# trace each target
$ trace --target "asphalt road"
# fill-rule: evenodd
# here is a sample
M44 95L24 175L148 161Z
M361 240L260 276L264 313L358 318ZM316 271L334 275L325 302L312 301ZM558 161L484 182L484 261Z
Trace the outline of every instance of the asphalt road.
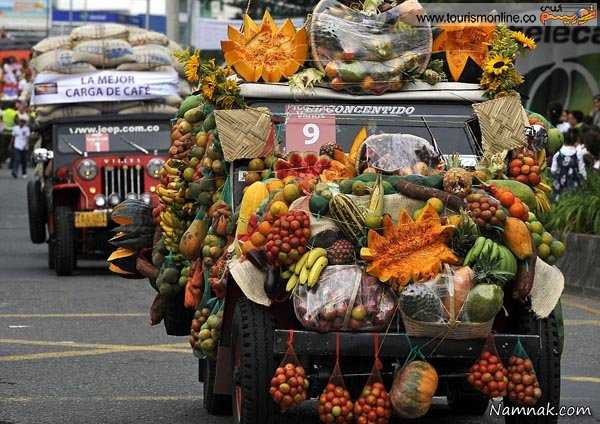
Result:
M0 424L50 424L67 422L88 424L165 423L174 424L231 422L227 417L209 417L202 409L202 386L197 380L197 363L184 339L166 336L162 326L149 327L147 312L154 294L145 281L124 280L110 275L100 263L84 262L74 276L58 278L47 268L46 245L31 245L28 235L25 192L26 180L14 180L4 168L0 173ZM597 331L600 326L600 300L566 295L563 300L566 323L566 345L563 357L562 403L567 406L590 406L593 417L562 418L560 422L600 422L600 342ZM502 422L497 418L449 418L441 405L427 422Z

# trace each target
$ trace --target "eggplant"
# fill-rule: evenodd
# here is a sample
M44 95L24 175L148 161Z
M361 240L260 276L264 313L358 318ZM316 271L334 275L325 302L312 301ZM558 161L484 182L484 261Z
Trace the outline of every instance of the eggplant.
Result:
M268 267L268 262L264 250L260 249L255 249L250 251L246 254L246 258L257 268L262 270Z

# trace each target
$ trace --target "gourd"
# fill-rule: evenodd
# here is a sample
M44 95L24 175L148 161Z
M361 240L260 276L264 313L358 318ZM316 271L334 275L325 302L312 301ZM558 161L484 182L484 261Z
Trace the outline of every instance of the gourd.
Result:
M420 417L427 413L431 405L432 398L437 389L438 381L438 376L436 370L428 363L420 360L416 360L411 362L400 371L396 373L390 394L390 398L393 408L400 417L405 418L412 419Z
M366 210L355 203L351 198L344 194L337 194L330 199L329 210L330 215L336 222L336 224L347 238L355 244L364 243Z

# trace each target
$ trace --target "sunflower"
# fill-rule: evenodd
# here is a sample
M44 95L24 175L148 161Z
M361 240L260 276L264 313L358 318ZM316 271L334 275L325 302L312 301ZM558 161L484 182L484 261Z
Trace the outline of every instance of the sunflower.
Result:
M217 82L215 76L213 75L208 75L203 79L201 89L202 94L205 99L209 101L213 101L214 94Z
M200 64L200 55L198 51L190 56L184 65L184 74L186 79L190 82L195 82L199 79L198 75L198 71Z
M524 47L528 48L528 49L532 50L536 47L536 43L535 42L532 38L528 37L522 32L518 31L519 32L512 32L512 38Z
M487 60L485 68L485 72L491 74L500 75L508 71L510 66L512 66L512 61L508 58L501 56L497 55L492 57Z

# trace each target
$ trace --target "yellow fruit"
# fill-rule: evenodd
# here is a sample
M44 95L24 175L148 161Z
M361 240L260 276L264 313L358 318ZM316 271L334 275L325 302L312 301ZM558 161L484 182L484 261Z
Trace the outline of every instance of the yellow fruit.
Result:
M413 214L413 219L415 220L419 219L419 218L422 213L424 208L420 208L420 209L415 210Z
M266 186L269 192L271 192L285 188L283 182L279 179L274 179L267 182L266 181Z
M288 211L288 207L286 203L282 201L277 200L272 203L270 208L269 211L274 217L278 217L287 213Z
M431 198L427 200L427 204L430 204L436 211L439 215L443 210L444 208L444 204L440 199L436 198Z
M248 165L248 170L251 171L260 171L264 170L265 166L263 160L259 158L255 158L250 161Z
M247 185L253 184L255 182L260 181L261 178L259 173L254 171L249 171L251 172L247 172L245 177L245 181Z
M370 229L375 229L381 228L382 218L383 217L370 213L366 216L365 221L365 225Z
M552 255L556 257L560 257L564 254L565 250L566 249L564 243L560 242L562 241L555 240L550 245Z
M447 222L449 225L453 225L456 226L460 224L461 220L461 215L457 214L455 214L447 216Z
M542 259L544 259L550 256L551 250L550 246L547 244L543 243L539 245L537 249L538 256Z
M533 244L531 235L525 223L519 219L512 217L507 217L503 234L505 244L517 258L522 260L530 257L533 253Z
M295 184L288 184L284 186L283 192L284 198L286 202L286 203L290 204L295 200L300 197L301 193L299 187Z
M544 232L544 228L542 224L538 221L534 221L529 223L530 230L532 233L543 234Z
M542 242L549 245L553 242L554 238L549 232L543 232L542 235Z

